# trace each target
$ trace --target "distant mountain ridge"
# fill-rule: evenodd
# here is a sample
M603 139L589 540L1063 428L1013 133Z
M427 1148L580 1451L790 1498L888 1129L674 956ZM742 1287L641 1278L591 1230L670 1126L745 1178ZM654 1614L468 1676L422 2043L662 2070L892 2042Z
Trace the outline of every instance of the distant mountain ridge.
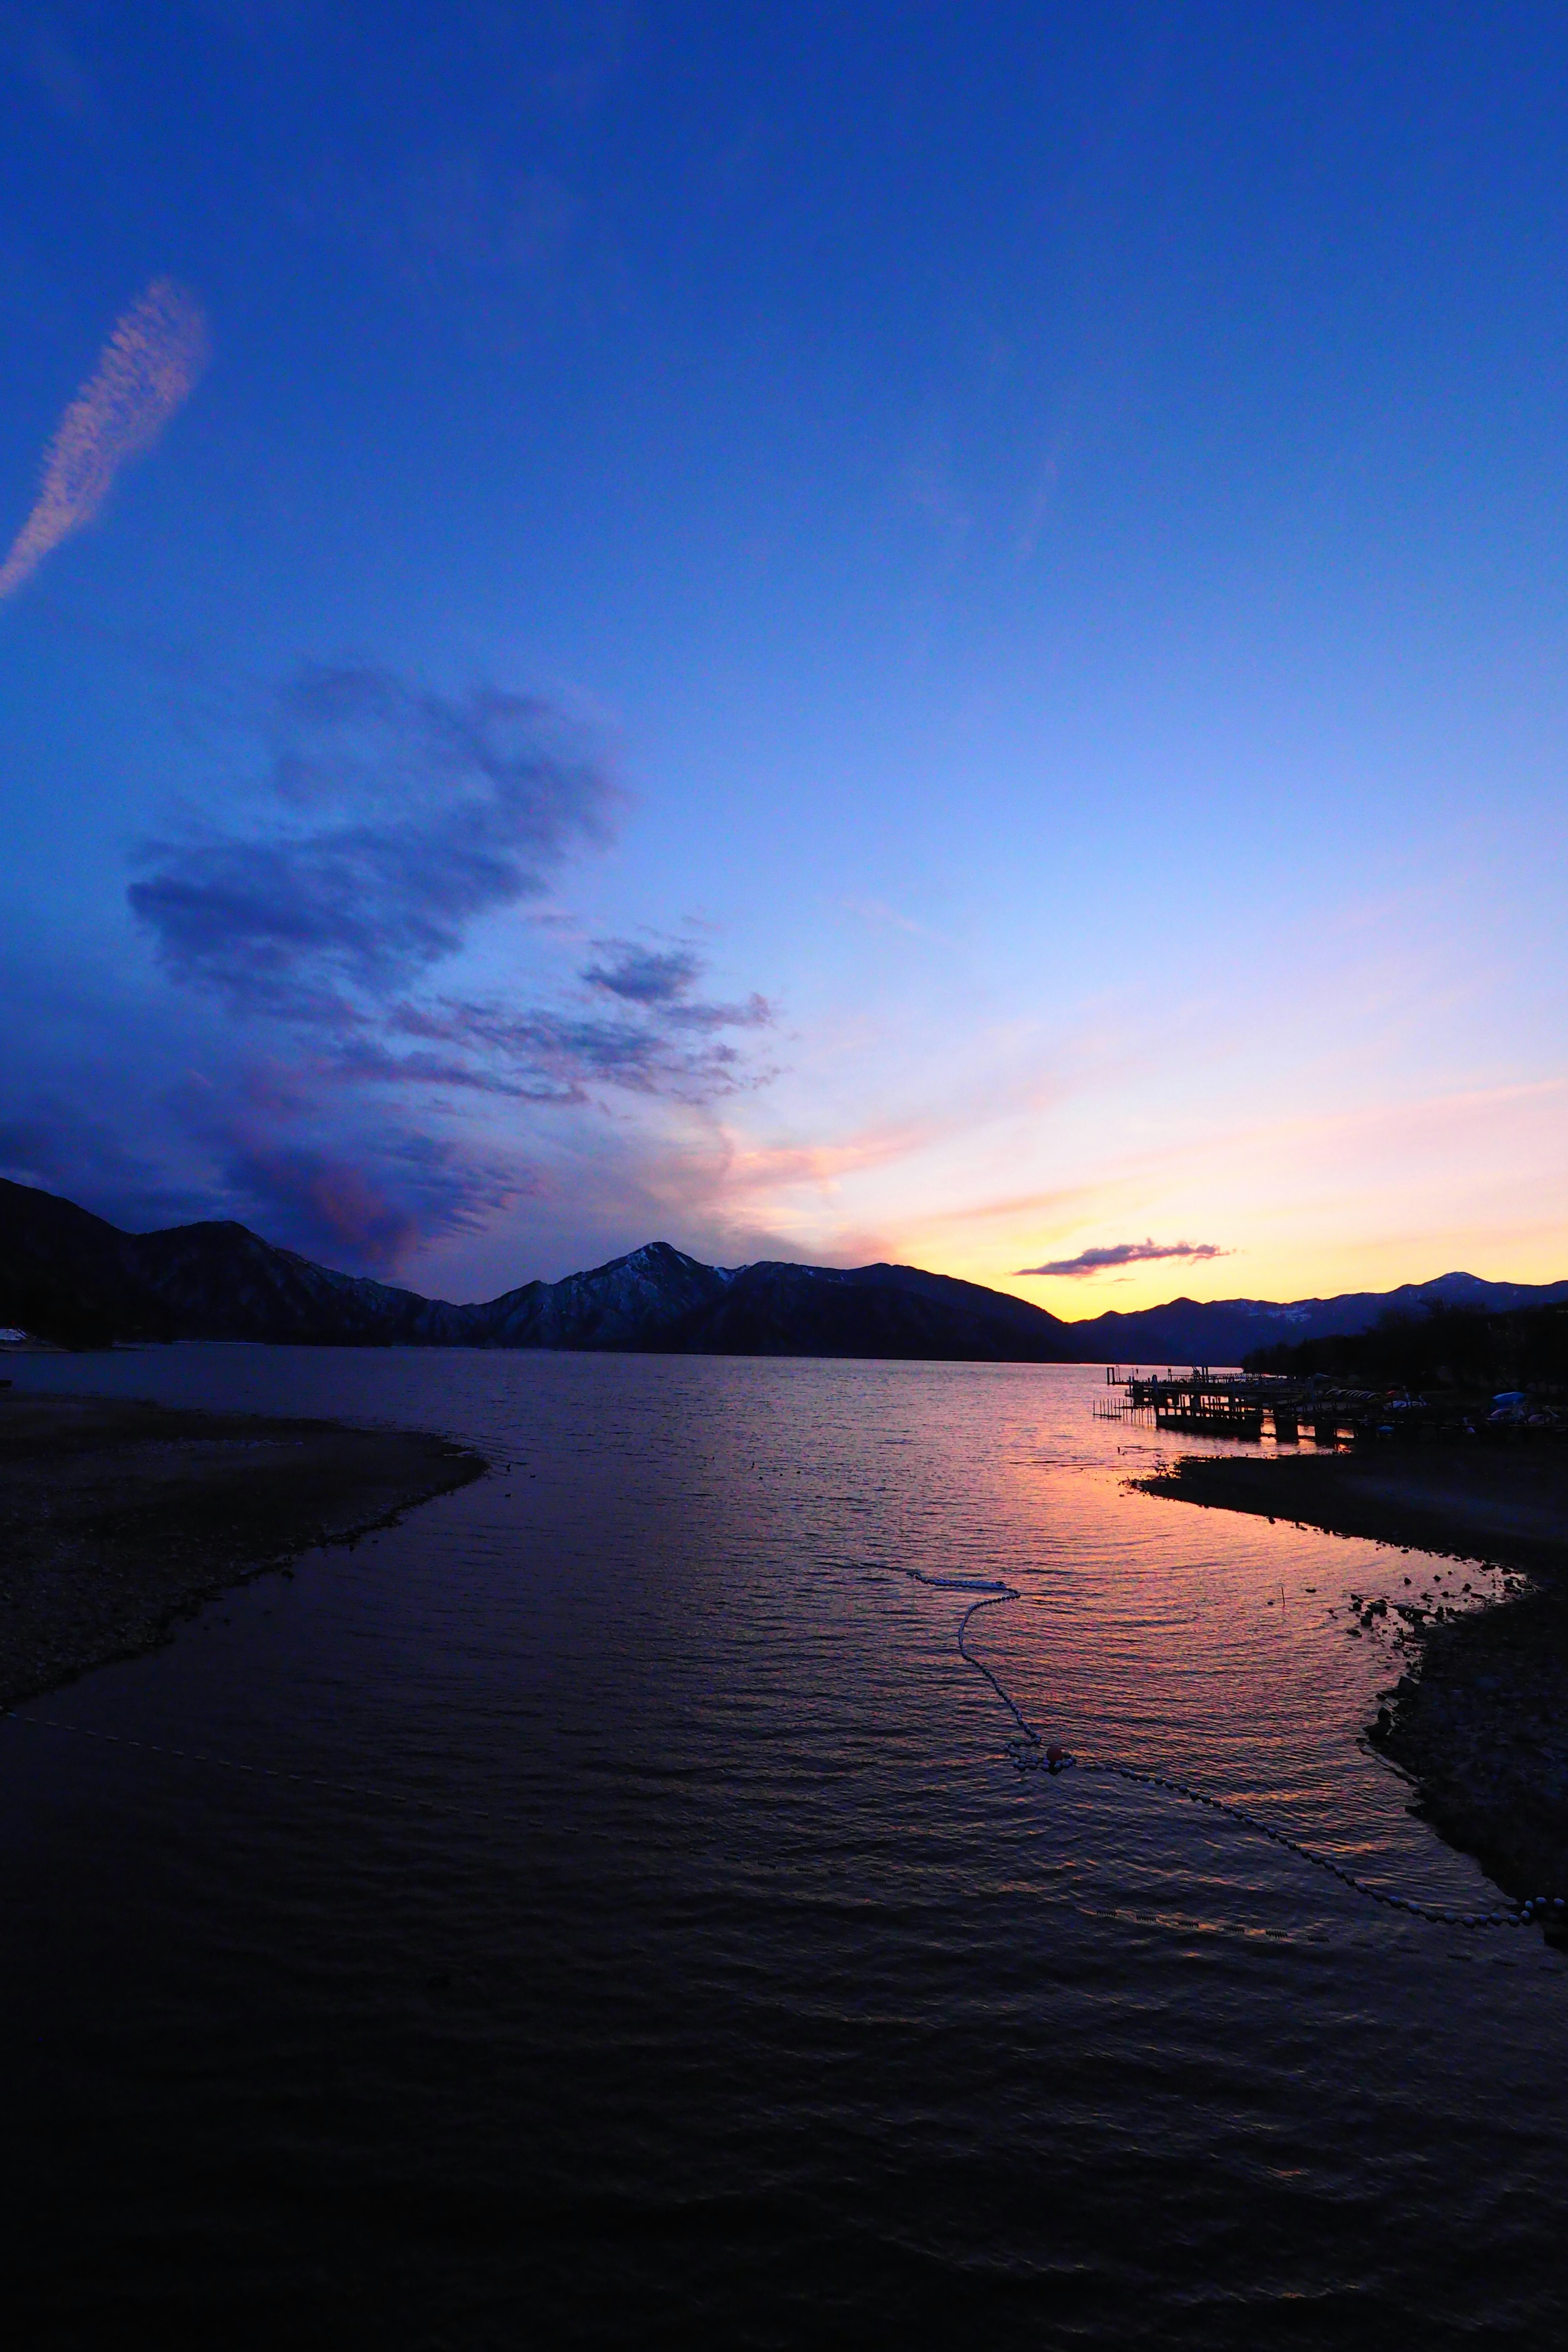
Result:
M708 1266L663 1243L652 1243L605 1265L551 1283L533 1281L487 1303L457 1305L321 1267L232 1222L210 1222L132 1235L59 1197L0 1178L0 1323L80 1347L118 1340L243 1339L313 1344L398 1344L707 1353L1051 1361L1069 1360L1058 1318L1021 1300L950 1277L887 1265L845 1270L763 1262L733 1270Z
M1568 1279L1539 1286L1489 1281L1458 1271L1419 1285L1405 1285L1386 1293L1356 1293L1284 1303L1246 1298L1203 1302L1182 1297L1160 1307L1122 1314L1111 1312L1065 1327L1082 1345L1077 1360L1114 1363L1238 1365L1248 1352L1278 1343L1358 1334L1370 1328L1386 1314L1418 1315L1432 1304L1501 1311L1568 1299Z
M322 1267L226 1220L131 1234L58 1196L0 1178L0 1323L74 1346L184 1339L362 1345L422 1345L946 1360L1234 1363L1259 1345L1366 1330L1387 1310L1418 1312L1427 1301L1501 1308L1568 1298L1568 1281L1542 1286L1492 1284L1461 1273L1392 1292L1292 1302L1177 1300L1158 1307L1070 1323L1011 1295L920 1269L884 1264L847 1270L767 1260L733 1269L710 1267L662 1242L554 1283L532 1281L489 1301L462 1306Z

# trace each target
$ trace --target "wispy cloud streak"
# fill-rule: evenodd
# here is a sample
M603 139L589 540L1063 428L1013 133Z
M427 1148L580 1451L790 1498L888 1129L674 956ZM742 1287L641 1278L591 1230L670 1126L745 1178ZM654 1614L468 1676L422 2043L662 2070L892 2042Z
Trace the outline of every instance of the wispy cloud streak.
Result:
M679 1000L637 1004L637 1018L600 1018L593 1013L538 1007L519 1012L498 1005L447 1001L427 1009L406 1005L396 1010L389 1024L398 1034L444 1045L476 1057L468 1063L437 1065L422 1053L392 1057L353 1039L343 1048L343 1066L356 1076L398 1079L437 1079L541 1102L583 1103L599 1084L691 1103L708 1102L764 1082L772 1070L749 1068L739 1049L713 1034L722 1027L765 1028L773 1018L767 1002L755 994L742 1005L685 1001L684 992L702 972L695 961Z
M1039 1276L1079 1278L1127 1265L1163 1260L1209 1260L1231 1254L1215 1244L1159 1244L1148 1238L1141 1243L1124 1243L1089 1248L1074 1257L1015 1271L1015 1277Z
M192 295L171 279L155 279L118 320L94 373L66 410L46 456L38 496L0 568L0 599L14 593L54 547L94 519L122 465L150 447L194 388L206 360L207 344L204 315Z

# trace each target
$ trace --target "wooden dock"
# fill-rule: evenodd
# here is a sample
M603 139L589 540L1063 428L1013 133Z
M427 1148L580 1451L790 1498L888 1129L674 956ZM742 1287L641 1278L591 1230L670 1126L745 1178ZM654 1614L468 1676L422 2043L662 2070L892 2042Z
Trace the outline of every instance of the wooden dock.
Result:
M1159 1373L1107 1366L1106 1382L1119 1396L1098 1410L1107 1417L1152 1421L1156 1429L1261 1444L1266 1427L1276 1444L1295 1445L1307 1438L1320 1446L1333 1447L1369 1433L1374 1415L1380 1423L1394 1407L1374 1392L1348 1390L1318 1378L1305 1381L1286 1375L1253 1374L1200 1367Z

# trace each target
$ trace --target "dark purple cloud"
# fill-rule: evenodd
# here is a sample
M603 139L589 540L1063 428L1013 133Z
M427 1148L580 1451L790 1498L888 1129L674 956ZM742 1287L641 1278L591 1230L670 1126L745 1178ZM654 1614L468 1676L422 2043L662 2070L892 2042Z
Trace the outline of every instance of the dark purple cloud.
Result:
M604 771L541 701L488 687L444 697L370 667L305 669L279 695L273 720L268 807L250 837L216 835L149 848L150 874L129 889L131 908L153 935L160 961L175 981L219 996L237 1012L347 1029L458 950L478 918L544 894L572 851L608 841L620 797Z
M1126 1243L1087 1249L1075 1257L1016 1271L1015 1278L1035 1276L1076 1278L1131 1264L1161 1260L1208 1260L1231 1254L1217 1244L1180 1242L1164 1245L1147 1239L1141 1243Z
M382 1272L394 1271L419 1240L419 1224L412 1211L395 1202L360 1167L305 1148L260 1143L236 1150L226 1171L235 1189L259 1205L270 1235L284 1235L308 1252Z
M430 1240L477 1230L531 1187L528 1177L487 1163L440 1140L417 1134L364 1137L354 1153L262 1138L235 1139L224 1170L228 1184L270 1236L333 1264L346 1262L381 1275L394 1273L416 1246Z
M328 1264L385 1275L434 1246L447 1262L479 1263L485 1234L514 1209L519 1233L571 1228L593 1189L593 1234L624 1238L664 1201L670 1120L624 1116L640 1102L699 1109L766 1078L757 1050L773 1012L761 995L730 998L713 987L691 930L590 940L559 898L574 860L610 843L625 801L593 747L542 702L489 686L442 695L367 666L304 668L277 693L207 805L226 812L222 825L195 821L144 854L129 892L131 909L173 988L150 992L145 970L97 988L24 964L0 972L0 998L30 1005L29 1044L0 1075L0 1168L136 1228L228 1215ZM482 990L458 961L485 921L510 911L531 917L489 935ZM687 1120L675 1164L702 1163L712 1122ZM509 989L494 979L496 950L510 950L520 979ZM611 1215L611 1197L624 1197L629 1227Z
M667 1005L679 1002L692 988L703 967L693 950L686 947L665 950L644 948L615 940L595 942L599 954L609 960L586 966L581 976L586 983L611 995L642 1006Z
M751 1069L736 1046L710 1035L693 1043L679 1010L675 1020L617 1021L583 1013L535 1010L514 1013L497 1007L453 1003L424 1013L408 1009L398 1021L405 1032L469 1048L494 1090L541 1102L582 1103L604 1084L643 1095L664 1095L692 1103L712 1100L760 1082L768 1073ZM400 1066L416 1070L420 1057L415 1055Z
M581 1003L563 1008L522 1008L451 1000L398 1006L387 1015L385 1037L421 1040L419 1050L392 1052L379 1043L371 1055L359 1040L345 1046L346 1058L367 1076L416 1079L440 1067L455 1082L535 1101L582 1102L601 1084L694 1102L710 1100L760 1082L766 1073L750 1068L739 1049L718 1035L723 1029L753 1029L772 1024L773 1010L760 994L738 1003L710 1001L694 993L707 965L690 947L647 948L600 941L601 958L580 971Z
M669 1029L704 1032L770 1025L773 1018L773 1007L755 992L743 1002L717 1003L696 996L692 992L708 969L705 961L689 946L657 950L608 940L595 943L601 954L610 961L587 965L579 975L585 987L641 1009Z
M479 918L543 895L574 849L607 844L621 798L599 764L542 702L487 687L448 698L364 667L310 667L287 685L271 717L266 801L248 835L204 836L149 852L153 872L132 886L129 898L171 977L258 1024L303 1032L321 1079L550 1104L582 1104L601 1086L700 1103L757 1081L720 1032L766 1026L773 1013L762 996L724 1003L697 993L706 965L690 945L601 940L559 1004L532 1006L420 998L419 984L461 949Z

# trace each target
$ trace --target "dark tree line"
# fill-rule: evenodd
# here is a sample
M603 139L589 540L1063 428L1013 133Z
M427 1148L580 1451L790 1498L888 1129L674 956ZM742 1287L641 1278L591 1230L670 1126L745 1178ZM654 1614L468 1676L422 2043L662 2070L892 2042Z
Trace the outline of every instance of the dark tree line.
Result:
M1500 1313L1436 1305L1418 1316L1388 1314L1367 1331L1274 1346L1251 1352L1245 1358L1246 1370L1305 1377L1319 1374L1364 1387L1405 1385L1424 1390L1455 1388L1489 1391L1568 1383L1568 1302Z

